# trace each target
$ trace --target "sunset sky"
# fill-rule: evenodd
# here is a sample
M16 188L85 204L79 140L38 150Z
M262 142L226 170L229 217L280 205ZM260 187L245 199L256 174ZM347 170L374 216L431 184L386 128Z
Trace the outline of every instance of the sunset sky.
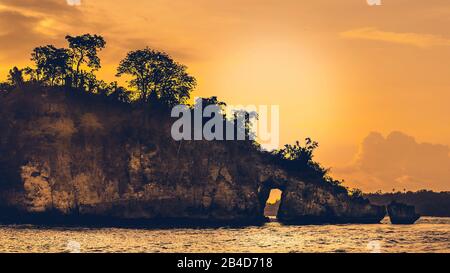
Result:
M281 116L280 143L290 143L308 136L321 143L316 159L328 167L332 167L334 177L348 181L347 185L368 191L416 190L421 189L450 190L450 0L382 0L382 6L369 6L366 0L195 0L81 0L80 6L73 0L0 0L0 79L5 79L7 72L13 65L22 66L29 65L30 52L35 46L49 44L65 46L64 36L88 33L101 34L107 41L107 47L101 54L103 67L98 74L101 78L110 81L115 80L115 68L128 51L148 47L166 51L178 61L187 65L199 83L194 96L217 96L228 104L279 105Z

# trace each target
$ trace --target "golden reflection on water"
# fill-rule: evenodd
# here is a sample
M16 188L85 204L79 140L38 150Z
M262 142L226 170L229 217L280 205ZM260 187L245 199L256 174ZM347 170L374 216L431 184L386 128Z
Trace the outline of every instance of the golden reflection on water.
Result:
M283 226L276 222L269 223L262 227L203 229L134 229L102 228L98 229L86 228L43 228L32 226L0 226L0 252L78 252L76 248L81 252L258 252L373 252L443 252L450 253L450 218L422 218L417 224L409 226L397 226L391 225L386 218L381 225L334 225L312 226Z

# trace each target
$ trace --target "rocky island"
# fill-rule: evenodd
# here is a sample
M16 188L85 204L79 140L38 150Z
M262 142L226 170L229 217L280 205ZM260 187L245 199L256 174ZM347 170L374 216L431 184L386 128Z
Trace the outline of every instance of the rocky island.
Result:
M31 220L52 221L52 217L70 216L79 219L106 219L114 219L118 222L130 220L163 221L187 221L192 223L253 224L264 221L264 208L271 189L281 189L283 193L278 218L282 222L300 224L346 223L378 223L385 215L385 207L372 205L367 201L351 197L345 189L326 183L307 181L272 161L269 157L247 142L203 141L173 141L170 136L170 128L173 121L169 115L144 108L134 108L129 105L97 99L84 94L77 94L63 88L28 85L13 91L0 93L0 204L2 221L17 221Z
M283 191L278 217L280 222L297 224L352 223L378 223L385 215L385 207L373 205L358 192L350 192L338 182L328 177L326 169L312 159L317 143L307 138L305 147L298 143L273 152L264 151L255 140L247 139L237 141L175 140L170 130L175 121L170 111L179 106L189 112L198 107L186 104L196 84L195 78L188 74L187 67L174 61L168 54L148 48L129 52L117 67L117 77L124 75L130 76L129 89L97 79L95 73L101 66L98 54L106 45L106 41L99 35L84 34L79 36L66 36L68 48L58 48L52 45L36 47L30 55L35 67L11 68L7 83L0 83L0 217L3 222L31 222L67 224L95 223L99 225L133 223L156 224L186 223L195 224L256 224L265 222L264 209L271 190L276 189ZM213 97L201 100L207 104L219 107L225 104ZM239 128L247 129L248 123L244 122Z

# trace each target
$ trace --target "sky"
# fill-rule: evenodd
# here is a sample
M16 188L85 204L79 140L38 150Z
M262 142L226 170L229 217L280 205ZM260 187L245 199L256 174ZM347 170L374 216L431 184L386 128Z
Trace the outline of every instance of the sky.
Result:
M101 34L107 41L107 48L101 53L102 68L97 75L106 80L115 80L115 68L128 51L148 47L168 52L173 58L189 67L189 72L197 78L199 85L192 96L217 96L221 100L233 105L280 105L280 139L282 144L310 137L321 143L315 158L331 170L334 177L345 180L348 187L357 187L367 191L418 190L423 189L450 190L450 27L450 0L381 0L381 6L369 6L366 0L162 0L0 0L0 79L4 79L8 70L14 65L23 66L29 65L30 52L36 46L50 44L65 46L64 36L91 33Z

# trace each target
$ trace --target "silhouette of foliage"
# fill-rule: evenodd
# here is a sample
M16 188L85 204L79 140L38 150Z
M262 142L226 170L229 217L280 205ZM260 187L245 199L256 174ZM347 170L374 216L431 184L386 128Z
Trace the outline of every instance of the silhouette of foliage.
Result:
M274 161L288 170L294 173L299 177L307 182L322 184L331 188L336 193L349 194L348 188L343 185L344 181L340 181L332 178L329 174L329 169L325 168L319 163L314 160L314 152L319 146L318 142L314 141L310 138L306 138L304 146L302 146L298 140L294 145L285 145L283 149L272 151L271 156ZM357 198L356 195L354 199L366 202L363 198Z
M218 100L217 96L211 96L213 97L205 98L201 98L201 102L204 108L210 105L215 105L219 106L219 108L223 110L223 107L226 107L227 105L226 103Z
M351 189L349 193L351 198L355 200L365 200L364 195L362 191L363 190L357 189Z
M61 48L57 48L51 44L46 46L38 47L33 50L31 61L32 59L36 65L36 73L38 80L42 80L52 86L56 84L62 84L71 68L71 62L72 62L70 53L67 49Z
M101 68L100 61L98 54L106 45L105 39L98 35L85 34L80 36L66 36L69 45L69 49L63 48L58 48L52 45L36 47L31 54L31 59L35 64L34 68L28 67L21 69L14 67L10 72L8 79L9 83L1 83L1 90L11 90L13 86L20 86L29 82L47 86L64 86L70 88L67 90L86 92L107 97L112 100L116 100L123 102L130 103L130 92L122 87L118 86L117 82L111 83L106 82L97 78L94 72Z
M72 60L72 64L76 67L73 68L73 79L75 87L78 87L82 78L86 75L82 70L82 65L85 65L92 70L89 72L95 71L101 68L100 62L100 58L98 56L98 52L105 48L106 44L104 38L98 35L85 34L78 36L73 36L67 35L66 38L69 44L69 48Z
M196 109L202 112L209 106L217 106L218 113L223 121L223 139L227 139L228 134L228 130L232 131L231 137L235 140L237 139L242 140L251 141L253 145L257 145L256 141L254 141L255 137L255 133L252 127L253 124L252 121L257 120L258 116L256 112L243 110L244 109L237 109L233 110L228 113L226 112L226 108L227 104L225 102L218 100L217 96L213 96L208 98L198 98L192 109L194 110ZM203 125L207 123L211 119L215 117L203 117ZM230 114L228 117L227 114Z
M125 88L120 86L115 82L111 84L97 78L94 72L101 68L101 62L98 53L105 48L106 42L102 36L87 34L77 36L67 35L68 48L58 48L53 45L40 46L33 49L31 60L35 63L34 67L27 67L23 69L12 68L7 83L1 83L1 90L11 90L13 86L20 86L27 82L36 83L46 86L64 86L74 90L83 91L127 103L133 102L132 93ZM190 98L190 94L196 85L196 79L187 73L187 67L176 62L166 53L144 48L146 49L129 52L126 58L122 60L117 70L117 76L119 77L125 74L133 76L129 86L136 88L139 94L139 101L147 103L158 102L158 104L165 105L169 107L184 103Z
M28 76L30 82L35 82L35 83L39 82L40 78L38 77L40 76L37 70L33 69L30 67L26 67L22 70L24 75Z
M240 110L236 110L233 114L232 122L235 123L236 131L236 133L240 132L244 132L245 138L247 140L255 140L256 138L256 134L253 129L252 125L255 125L251 122L258 119L258 115L257 112L252 111ZM252 141L254 145L255 143L256 145L256 141ZM234 139L237 139L237 135L236 138Z
M306 138L303 147L298 140L294 145L285 145L282 149L273 151L270 156L274 162L282 166L288 170L296 174L301 178L308 182L325 183L333 188L336 192L348 193L347 189L342 185L343 181L334 180L329 174L329 169L324 168L323 166L314 160L314 152L319 146L318 142L314 141L310 138Z
M295 161L306 164L312 162L314 150L318 148L319 146L318 142L313 141L309 138L305 138L305 146L301 146L299 141L296 141L295 145L291 145L289 144L285 145L284 149L281 149L279 152L281 157L291 161Z
M9 72L8 78L8 82L12 85L15 86L20 87L22 86L24 82L23 71L17 68L18 67L13 67Z
M113 100L125 103L130 103L130 91L123 87L120 86L119 87L117 82L113 82L112 84L111 82L105 90L107 91L106 96L110 98Z
M186 72L187 67L176 62L166 53L146 48L142 50L131 51L127 55L121 62L117 70L117 76L130 75L134 78L129 82L131 87L136 88L139 93L139 97L142 102L149 102L151 97L158 99L168 106L172 106L185 103L190 97L190 92L196 87L196 80Z

